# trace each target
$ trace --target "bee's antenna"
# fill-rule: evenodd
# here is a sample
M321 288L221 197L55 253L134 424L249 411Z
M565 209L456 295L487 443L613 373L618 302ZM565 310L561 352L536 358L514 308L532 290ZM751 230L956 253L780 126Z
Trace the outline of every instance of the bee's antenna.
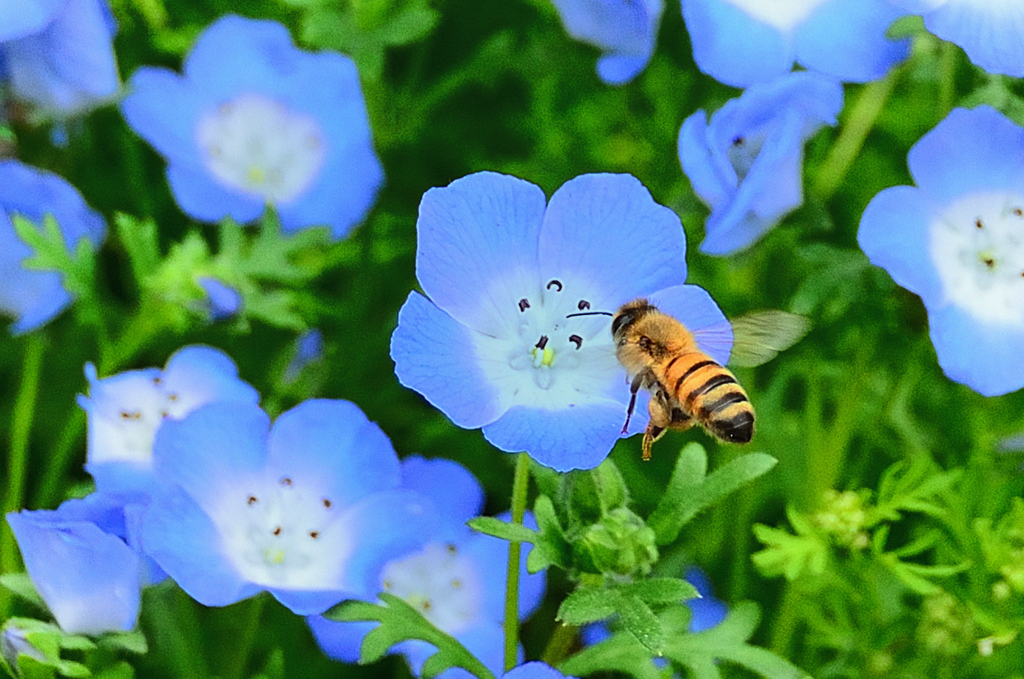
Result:
M614 316L614 314L610 312L604 311L593 311L591 312L574 313L566 315L566 318L572 317L592 315L599 315Z

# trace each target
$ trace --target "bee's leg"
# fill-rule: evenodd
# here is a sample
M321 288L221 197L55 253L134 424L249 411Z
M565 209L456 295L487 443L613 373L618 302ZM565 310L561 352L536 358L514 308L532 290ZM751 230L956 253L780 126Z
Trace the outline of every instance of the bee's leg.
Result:
M631 396L627 411L627 415L626 420L621 432L623 434L627 433L628 428L632 413L634 412L638 392L645 381L645 373L641 372L636 375L633 380L630 387L631 392Z
M648 461L651 457L651 448L654 442L664 434L666 428L671 426L671 415L668 396L664 389L659 389L652 397L648 404L649 421L645 431L642 446L642 459Z

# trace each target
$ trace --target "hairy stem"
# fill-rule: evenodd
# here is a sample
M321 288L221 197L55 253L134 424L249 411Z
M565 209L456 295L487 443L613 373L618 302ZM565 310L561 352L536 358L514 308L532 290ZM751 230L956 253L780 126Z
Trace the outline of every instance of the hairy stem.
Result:
M519 584L521 549L521 543L517 541L510 541L506 585L504 620L505 643L504 648L504 665L507 672L517 665L519 621ZM522 525L526 507L529 476L529 456L525 453L520 453L516 463L512 494L512 523Z

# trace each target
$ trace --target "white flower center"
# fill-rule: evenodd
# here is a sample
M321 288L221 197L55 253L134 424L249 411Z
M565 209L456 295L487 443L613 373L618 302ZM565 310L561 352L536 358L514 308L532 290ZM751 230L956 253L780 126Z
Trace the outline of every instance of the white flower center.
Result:
M164 419L170 417L178 420L190 411L176 393L167 389L160 378L141 373L125 376L113 382L105 384L101 381L93 383L91 401L100 407L90 424L94 431L93 437L104 444L90 447L90 461L94 463L120 461L151 466L153 445L156 432Z
M545 408L561 408L577 405L591 397L606 397L609 372L622 372L616 360L609 325L611 317L603 315L569 316L593 311L586 295L573 294L571 286L567 281L552 279L537 293L519 298L515 308L503 310L505 326L511 329L506 335L497 337L478 335L474 347L478 361L486 376L499 387L506 406L522 405Z
M250 582L270 587L315 590L333 586L341 569L351 553L351 540L344 518L345 510L312 488L302 486L290 477L284 475L274 482L252 483L248 493L239 492L227 495L222 506L209 513L221 532L226 552L240 574Z
M454 544L431 543L419 552L387 563L381 574L381 589L402 599L417 609L433 624L441 630L452 636L472 626L480 617L481 593L481 580L474 563L461 554Z
M734 136L726 151L727 156L736 173L738 182L742 183L759 155L768 135L767 126L762 124L743 135Z
M969 195L948 206L930 225L930 254L944 288L946 301L963 309L980 322L1024 326L1024 195L999 192L990 192Z
M207 168L217 180L231 188L263 198L268 203L287 203L301 194L312 184L324 163L325 147L322 131L316 120L263 95L245 94L207 111L200 120L197 129L197 141Z
M803 21L816 9L830 0L726 0L731 4L761 22L785 32L789 32Z

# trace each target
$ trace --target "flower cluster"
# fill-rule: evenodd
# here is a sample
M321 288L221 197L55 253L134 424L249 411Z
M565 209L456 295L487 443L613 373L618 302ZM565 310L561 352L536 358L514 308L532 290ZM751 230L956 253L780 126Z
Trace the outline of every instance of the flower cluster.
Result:
M700 250L712 255L726 255L748 247L803 202L803 144L824 125L834 125L843 104L842 84L832 78L811 72L799 72L783 76L772 82L748 88L741 97L731 100L713 115L709 125L704 111L698 111L685 120L680 131L678 149L682 167L700 198L711 207L712 212L706 223L706 236Z
M526 451L540 463L560 471L591 468L602 462L622 432L630 396L626 375L616 359L607 315L577 316L587 310L613 311L632 299L683 286L686 277L685 238L677 215L653 201L648 191L631 175L585 174L562 185L547 204L540 188L511 176L481 172L427 192L421 201L418 222L417 276L427 298L413 291L402 308L390 349L399 381L422 394L461 428L482 428L485 438L504 452ZM692 328L691 314L703 315L705 305L684 305L674 313ZM642 430L647 422L639 407L629 433Z
M121 87L112 42L116 27L106 0L23 0L5 4L0 10L0 85L6 82L13 97L39 109L45 114L61 117L73 115L114 97Z
M465 585L461 615L478 605L477 613L464 619L467 626L488 627L487 637L500 639L500 626L493 614L493 602L502 598L486 579L504 543L470 534L461 524L479 510L483 494L467 471L453 463L434 464L413 458L402 468L386 435L351 402L311 399L280 415L275 422L256 404L258 393L239 378L229 357L210 347L194 346L177 351L164 369L136 370L101 379L89 365L90 396L80 399L89 421L89 468L99 489L83 500L69 500L56 510L7 514L31 578L63 630L91 634L132 628L137 617L140 588L168 576L200 603L220 607L266 590L297 614L315 615L346 598L370 599L383 589L417 588L413 575L440 558ZM525 587L524 609L537 605L542 585ZM463 555L446 548L457 544Z
M931 336L941 367L949 377L989 397L1024 388L1024 278L1024 169L1019 160L1024 151L1024 129L990 107L982 106L973 110L957 109L917 143L908 154L908 166L917 186L889 187L874 197L863 213L857 240L872 263L885 268L899 285L919 295L928 311Z
M72 300L58 272L27 269L25 264L32 254L31 248L17 236L13 220L17 217L29 220L41 229L47 214L56 220L66 244L74 249L84 239L97 248L105 236L106 228L102 216L90 209L76 189L59 176L46 171L36 169L14 160L0 160L0 269L5 273L0 282L0 311L15 318L10 332L17 334L28 332L46 324L61 312Z
M886 30L903 12L884 0L682 0L683 15L693 46L694 60L701 71L726 84L741 87L770 81L790 71L795 61L805 68L849 82L865 82L879 78L894 64L905 58L909 51L909 40L892 41L886 35Z
M258 218L268 204L275 207L285 230L325 224L335 237L342 237L365 217L383 180L383 171L374 150L357 72L352 60L337 53L307 53L295 47L287 30L276 22L251 20L228 15L209 26L199 38L186 59L182 76L163 68L143 67L134 72L122 108L127 123L167 160L167 178L179 207L194 219L213 222L227 217L246 223Z

